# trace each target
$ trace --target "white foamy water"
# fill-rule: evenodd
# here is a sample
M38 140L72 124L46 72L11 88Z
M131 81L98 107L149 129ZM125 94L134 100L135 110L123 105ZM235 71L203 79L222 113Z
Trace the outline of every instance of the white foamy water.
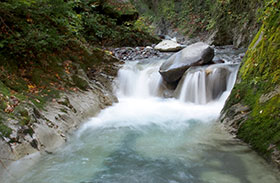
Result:
M209 73L205 67L186 75L177 89L173 98L162 98L164 88L158 70L163 60L146 60L144 61L127 62L119 72L116 90L119 102L105 109L97 116L90 119L75 132L66 145L53 154L41 156L33 166L25 167L25 163L17 162L10 168L10 175L5 177L4 183L133 183L247 183L278 183L280 179L278 173L268 166L264 160L259 157L246 146L233 138L223 131L216 122L226 99L233 85L238 67L232 67L228 65L214 66ZM219 76L219 68L225 68L226 78ZM215 83L216 79L220 82Z
M190 68L188 72L186 72L182 79L179 83L175 93L179 93L175 96L181 101L192 102L198 104L205 104L209 102L216 101L223 104L228 95L224 96L222 95L229 94L233 87L235 82L239 64L216 64L214 65Z
M197 120L202 123L207 123L211 122L217 118L222 107L219 103L211 103L207 105L202 106L191 103L183 103L175 99L166 99L166 100L158 98L138 99L140 98L122 98L120 102L109 108L101 112L99 116L95 118L93 118L81 128L78 132L78 134L83 134L85 130L88 130L96 128L120 128L127 127L136 129L147 126L154 125L164 128L168 130L172 129L176 130L188 126L187 120Z
M158 71L161 63L163 62L163 60L159 60L156 62L149 62L147 61L142 63L137 61L128 63L124 65L124 66L119 72L118 78L117 80L118 88L116 92L120 99L121 98L129 97L140 98L146 98L150 97L157 96L161 81L162 81L161 77Z

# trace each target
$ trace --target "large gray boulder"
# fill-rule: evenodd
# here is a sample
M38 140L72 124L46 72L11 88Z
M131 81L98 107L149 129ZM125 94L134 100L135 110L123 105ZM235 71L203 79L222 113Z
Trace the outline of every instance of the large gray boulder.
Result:
M214 56L214 49L212 48L207 44L202 42L200 42L190 45L184 49L170 57L167 61L162 64L159 71L165 81L169 83L172 83L177 81L182 77L186 70L192 66L198 66L207 64L211 62Z
M156 44L155 49L160 51L163 52L176 52L181 50L187 46L183 45L182 45L178 43L174 40L165 40L161 41L157 46Z

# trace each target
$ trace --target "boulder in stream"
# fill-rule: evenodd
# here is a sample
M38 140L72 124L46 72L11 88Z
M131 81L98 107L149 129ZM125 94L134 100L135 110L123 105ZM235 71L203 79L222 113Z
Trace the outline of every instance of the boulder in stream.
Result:
M207 64L211 62L214 56L214 49L212 48L207 44L202 42L200 42L190 45L184 49L170 57L167 61L162 64L159 71L165 81L169 83L172 83L177 81L182 77L186 70L192 66L198 66Z
M182 45L178 43L174 40L164 40L162 41L158 44L155 46L156 51L157 50L163 52L176 52L181 50L187 46L183 45Z

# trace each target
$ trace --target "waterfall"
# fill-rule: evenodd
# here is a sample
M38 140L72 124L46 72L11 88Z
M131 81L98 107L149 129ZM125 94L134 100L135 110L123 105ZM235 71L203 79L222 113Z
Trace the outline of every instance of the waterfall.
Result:
M175 90L171 92L171 96L185 102L189 102L197 104L205 104L212 101L226 98L224 95L228 94L231 90L234 84L239 65L237 64L228 64L216 64L208 66L195 66L186 71ZM144 61L138 61L126 63L123 68L119 72L117 82L119 87L116 89L118 97L135 97L139 98L158 97L162 97L165 90L167 90L158 71L160 66L165 60L146 60Z
M214 65L198 67L193 67L188 70L184 75L177 87L175 91L175 95L180 101L191 102L199 104L205 104L212 101L220 99L225 93L229 93L233 87L235 82L236 75L238 70L239 64L216 64ZM226 97L222 97L223 99Z
M127 63L124 66L119 72L117 81L118 85L117 92L116 92L119 97L132 97L145 98L153 96L158 96L158 94L160 86L162 80L160 75L158 72L160 65L163 61L164 60L160 60L156 62L149 62L147 59L146 62L142 61L138 61Z
M29 157L25 160L13 163L9 168L9 174L5 174L0 179L0 183L43 183L47 182L56 183L66 182L71 183L157 183L194 183L199 182L208 183L212 182L219 183L261 183L265 182L274 183L279 183L280 176L276 174L265 164L263 159L258 157L247 147L224 132L215 122L218 118L228 95L235 81L238 65L230 64L218 64L200 67L192 67L186 72L176 88L163 82L158 71L164 60L149 59L140 61L126 62L118 74L115 91L120 101L103 110L96 116L89 119L71 136L66 144L52 153L44 154L28 163L25 161L31 161ZM162 94L168 90L171 98L164 98Z
M183 80L184 81L182 87L179 84L177 91L179 90L180 93L179 98L180 101L189 101L195 103L206 103L207 101L207 97L206 78L206 74L203 70L199 70L193 73L187 73Z

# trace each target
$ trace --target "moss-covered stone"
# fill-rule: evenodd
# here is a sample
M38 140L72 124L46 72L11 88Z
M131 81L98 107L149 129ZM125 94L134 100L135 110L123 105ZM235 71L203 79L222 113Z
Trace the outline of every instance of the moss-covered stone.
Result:
M232 118L232 114L229 113L232 106L238 103L249 106L251 111L241 125L237 133L238 137L248 143L261 154L270 159L273 151L280 151L280 93L279 89L280 83L280 16L280 1L270 1L267 5L262 17L263 25L259 31L259 32L251 44L247 52L238 77L238 81L233 90L223 110L227 117Z
M3 122L4 119L0 116L0 136L9 137L11 135L12 131L12 129L5 125Z
M82 90L87 90L89 86L88 82L77 75L73 75L72 78L73 81L75 85L76 86Z

